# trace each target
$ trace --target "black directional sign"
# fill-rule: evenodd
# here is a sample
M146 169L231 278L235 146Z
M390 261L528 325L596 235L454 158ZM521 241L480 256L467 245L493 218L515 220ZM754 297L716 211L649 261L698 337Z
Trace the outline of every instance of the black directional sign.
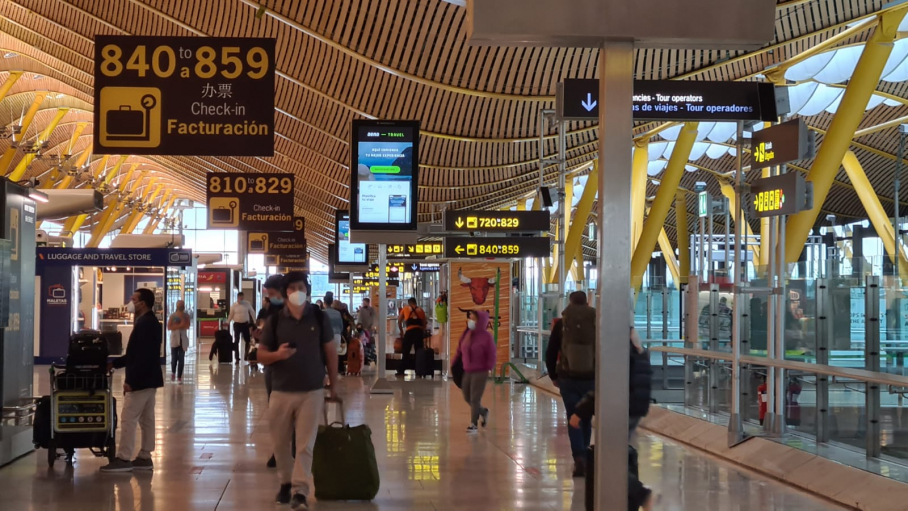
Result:
M753 161L751 165L751 169L760 169L814 157L815 151L815 134L810 131L802 118L793 120L758 131L752 134L751 142Z
M634 120L713 121L735 121L740 120L773 121L789 110L787 90L783 87L777 88L771 84L754 82L724 82L657 80L640 80L634 82L633 113ZM598 120L599 85L597 79L566 79L559 85L556 101L556 117L562 120Z
M453 237L444 239L445 257L450 258L463 258L472 257L489 258L546 257L550 255L550 238L538 237Z
M550 227L550 213L546 211L454 211L450 210L445 212L445 230L453 232L517 232L548 231Z

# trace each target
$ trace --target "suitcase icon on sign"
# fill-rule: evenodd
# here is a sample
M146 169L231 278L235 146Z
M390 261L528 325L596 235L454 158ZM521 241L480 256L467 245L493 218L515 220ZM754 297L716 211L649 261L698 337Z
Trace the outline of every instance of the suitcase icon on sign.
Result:
M142 110L134 110L128 105L121 105L116 109L108 110L106 114L106 127L108 140L131 141L146 141L150 139L151 121L150 111L157 105L157 100L152 94L146 94L141 99Z
M209 226L215 226L222 227L229 226L233 227L238 225L237 211L238 201L234 198L211 198L209 206L210 207Z
M250 250L263 251L265 250L265 243L267 239L267 235L263 235L258 239L250 239Z

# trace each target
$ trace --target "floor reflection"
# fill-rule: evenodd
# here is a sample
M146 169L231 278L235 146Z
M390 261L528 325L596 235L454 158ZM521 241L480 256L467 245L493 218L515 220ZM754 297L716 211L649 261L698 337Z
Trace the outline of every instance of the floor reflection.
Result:
M370 376L344 378L342 384L348 423L370 425L382 479L381 490L374 503L317 503L315 509L440 510L583 509L583 483L570 478L571 458L560 400L529 386L489 384L484 402L491 410L490 427L470 436L465 432L470 412L454 384L437 380L391 380L394 395L368 395ZM154 510L158 511L270 509L277 484L275 473L264 466L272 450L265 415L267 406L262 373L243 365L221 365L188 355L184 385L168 383L158 393L156 469L153 474L99 474L97 470L105 461L79 450L73 467L60 463L48 470L43 450L0 469L0 488L3 510ZM641 476L661 497L660 510L764 510L783 509L813 510L838 509L777 483L757 478L656 437L643 435L637 439ZM34 371L38 390L47 393L46 367ZM122 372L116 375L116 388L122 387Z

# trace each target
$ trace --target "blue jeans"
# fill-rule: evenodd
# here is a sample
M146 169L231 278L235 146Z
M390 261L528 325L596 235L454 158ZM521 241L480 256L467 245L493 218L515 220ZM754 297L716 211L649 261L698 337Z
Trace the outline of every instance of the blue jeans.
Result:
M177 378L182 378L183 374L184 367L185 353L182 347L171 347L171 362L172 374L177 374Z
M586 394L594 389L595 384L595 380L577 380L562 377L557 380L565 408L568 421L574 413L576 406L579 402ZM567 427L571 446L572 453L574 457L585 457L587 449L590 445L591 433L591 420L581 420L581 424L580 428Z

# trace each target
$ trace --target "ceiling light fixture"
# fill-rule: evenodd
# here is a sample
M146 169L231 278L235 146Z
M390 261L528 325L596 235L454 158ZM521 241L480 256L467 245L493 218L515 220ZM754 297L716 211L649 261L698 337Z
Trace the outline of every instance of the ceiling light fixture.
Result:
M8 52L4 54L4 58L8 58L6 59L18 57L18 54L14 52Z

